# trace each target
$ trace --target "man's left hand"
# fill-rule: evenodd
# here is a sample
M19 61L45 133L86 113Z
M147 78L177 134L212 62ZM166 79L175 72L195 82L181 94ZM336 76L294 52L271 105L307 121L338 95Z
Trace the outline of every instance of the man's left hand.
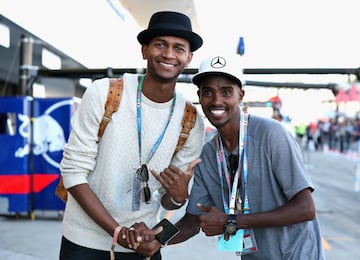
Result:
M196 159L190 163L186 171L182 172L177 166L171 165L167 168L166 168L159 174L155 171L151 169L151 172L156 179L160 182L170 197L177 202L181 203L185 202L188 196L188 185L193 175L194 169L197 164L201 162L201 159Z

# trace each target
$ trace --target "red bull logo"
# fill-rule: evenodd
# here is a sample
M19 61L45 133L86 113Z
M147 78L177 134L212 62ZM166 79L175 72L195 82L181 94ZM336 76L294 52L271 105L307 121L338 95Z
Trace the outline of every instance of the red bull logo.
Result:
M32 144L32 151L35 156L43 156L46 161L50 164L59 169L59 163L53 160L48 154L48 152L54 152L63 150L63 148L66 142L65 138L64 131L60 123L56 121L56 119L51 116L51 112L52 112L62 106L69 105L73 106L73 100L67 100L58 102L48 108L45 113L33 119L32 122L33 137ZM30 139L30 118L25 115L19 114L18 119L22 122L19 128L19 133L23 138ZM30 144L27 144L23 147L19 147L15 153L15 157L23 157L30 153Z
M29 102L34 102L33 109L33 116L28 115L26 107L21 111L16 111L16 120L17 130L15 135L11 136L0 136L1 143L7 147L6 152L3 148L0 153L5 155L8 166L4 166L4 162L0 162L0 196L8 196L10 209L12 202L19 204L20 200L15 200L13 196L34 194L33 197L34 208L44 209L48 209L57 203L54 193L57 181L60 177L60 162L62 158L63 149L69 134L71 126L70 121L74 108L74 99L66 99L36 99Z

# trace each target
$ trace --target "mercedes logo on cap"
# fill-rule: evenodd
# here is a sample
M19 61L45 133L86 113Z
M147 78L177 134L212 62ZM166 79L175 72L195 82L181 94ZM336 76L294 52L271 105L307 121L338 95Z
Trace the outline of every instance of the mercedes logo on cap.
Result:
M221 68L225 67L226 63L225 59L223 57L219 56L216 57L211 60L211 67L218 69Z

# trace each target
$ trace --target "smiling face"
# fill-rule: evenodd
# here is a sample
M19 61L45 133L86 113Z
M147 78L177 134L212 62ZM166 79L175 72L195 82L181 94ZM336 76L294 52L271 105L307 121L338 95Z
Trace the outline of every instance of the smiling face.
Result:
M242 101L244 95L244 91L240 87L235 81L227 77L219 75L207 76L203 79L199 85L198 95L204 113L212 125L219 129L228 126L234 126L238 124L240 115L240 109L239 105Z
M147 71L151 76L153 78L162 82L176 81L177 77L182 73L184 69L192 60L193 54L190 50L190 43L186 40L182 38L171 36L159 36L154 38L150 41L148 45L142 45L142 51L143 59L147 59Z

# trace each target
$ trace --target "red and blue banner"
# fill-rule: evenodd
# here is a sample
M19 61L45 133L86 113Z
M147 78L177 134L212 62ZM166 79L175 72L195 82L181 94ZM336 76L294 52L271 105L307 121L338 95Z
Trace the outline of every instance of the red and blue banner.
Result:
M0 130L0 213L7 213L30 212L34 210L62 210L65 204L57 197L53 194L60 177L59 164L62 158L63 148L71 130L71 117L75 109L74 98L41 98L19 97L0 97L0 113L3 127Z

